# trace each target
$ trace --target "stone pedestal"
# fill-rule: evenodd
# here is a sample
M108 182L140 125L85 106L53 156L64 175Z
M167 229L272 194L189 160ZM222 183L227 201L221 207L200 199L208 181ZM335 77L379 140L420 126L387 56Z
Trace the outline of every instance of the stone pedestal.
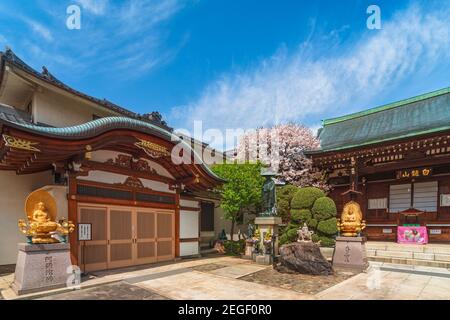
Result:
M264 239L265 235L269 232L273 235L277 236L275 244L274 243L275 249L275 253L278 254L278 233L279 225L282 221L280 217L272 216L265 217L259 217L255 218L255 225L257 225L260 231L260 239L259 248L264 249ZM271 264L272 262L271 257L272 253L268 254L261 254L257 255L253 258L255 262L262 264Z
M254 247L253 241L251 240L247 240L246 242L245 253L243 257L244 259L248 259L251 260L253 255Z
M68 273L68 269L71 265L70 254L70 245L65 243L45 244L32 244L20 243L18 246L18 255L15 273L15 278L12 287L15 293L19 295L58 288L66 286L66 282L73 273Z
M253 223L259 227L261 236L260 247L261 248L265 247L264 246L264 242L263 244L265 234L270 231L274 235L278 236L278 233L279 226L282 222L282 219L279 217L273 216L270 216L266 217L259 217L255 218L255 222ZM275 244L275 251L278 255L278 237L277 238Z
M364 237L336 237L336 244L333 256L333 267L341 267L353 269L363 271L367 269L368 265L365 246L366 238Z

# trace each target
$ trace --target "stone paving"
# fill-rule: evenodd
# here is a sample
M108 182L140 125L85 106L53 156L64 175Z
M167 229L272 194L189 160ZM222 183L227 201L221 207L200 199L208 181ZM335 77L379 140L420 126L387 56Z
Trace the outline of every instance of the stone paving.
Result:
M185 260L168 263L97 272L83 280L81 290L70 291L66 288L28 296L21 296L20 299L79 299L83 300L98 299L122 300L127 299L139 300L170 299L233 299L237 300L260 299L264 300L277 299L297 300L316 299L450 299L450 270L437 268L372 263L368 272L358 274L338 269L336 274L328 277L278 273L269 266L257 265L251 261L237 258L217 255L208 258ZM0 290L5 299L18 299L9 287L13 279L13 274L0 276Z
M156 293L121 281L122 282L116 282L82 290L77 290L65 293L47 296L36 300L167 300L169 299Z
M447 269L441 268L437 268L421 267L421 274L415 274L413 269L397 265L389 265L389 269L394 271L387 271L383 270L383 264L372 263L368 271L357 275L337 285L318 293L316 297L320 299L331 300L429 300L450 300L450 277Z

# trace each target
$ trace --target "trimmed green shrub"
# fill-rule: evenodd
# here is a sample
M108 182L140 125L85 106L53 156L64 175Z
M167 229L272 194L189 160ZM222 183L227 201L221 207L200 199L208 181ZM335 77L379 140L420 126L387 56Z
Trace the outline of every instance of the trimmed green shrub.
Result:
M279 238L279 245L281 245L286 244L290 242L288 238L287 234L282 234Z
M276 192L277 204L277 212L278 216L280 216L284 222L288 222L290 219L290 209L291 209L290 205L293 195L297 192L298 188L296 186L290 185L287 185L277 188Z
M311 209L314 203L318 198L325 197L325 193L321 190L315 187L304 187L306 188L301 188L294 194L292 199L291 202L291 208L294 209Z
M277 214L284 220L289 217L290 208L290 204L288 200L284 199L280 199L278 200L277 201Z
M297 189L290 202L289 215L289 219L283 221L289 221L286 226L282 231L279 240L281 245L283 244L296 241L298 229L306 222L309 228L315 232L312 236L313 242L320 242L320 246L333 246L335 242L334 237L337 233L336 218L337 211L334 201L330 198L326 197L323 191L314 187L296 188L292 186L288 186L290 187L283 191L282 195L291 195L294 189ZM278 207L285 211L286 205L284 201L289 197L287 196L280 200Z
M236 241L226 240L228 241L224 241L224 245L225 253L228 255L240 255L244 253L245 247L245 240Z
M335 244L335 239L323 236L320 236L320 246L327 247L333 247Z
M325 220L336 216L337 212L336 206L334 202L331 198L327 197L321 197L316 200L312 208L312 212L315 219L319 221Z
M317 226L317 231L327 235L332 236L336 234L338 230L337 229L337 219L335 218L330 218L330 219L322 221L319 222Z
M316 219L312 218L308 220L307 224L309 228L316 229L317 225L318 225L318 221Z
M332 238L331 238L324 236L320 236L317 234L313 234L312 237L312 241L316 243L318 243L320 240L320 246L327 247L333 247L335 244L335 240Z
M291 219L297 222L301 225L311 219L312 217L311 211L308 209L291 209Z
M291 240L296 238L297 236L297 230L299 229L295 228L294 228L287 230L287 233L286 233L289 239L291 239Z
M313 234L311 237L311 240L316 243L319 242L320 238L321 237L317 234Z

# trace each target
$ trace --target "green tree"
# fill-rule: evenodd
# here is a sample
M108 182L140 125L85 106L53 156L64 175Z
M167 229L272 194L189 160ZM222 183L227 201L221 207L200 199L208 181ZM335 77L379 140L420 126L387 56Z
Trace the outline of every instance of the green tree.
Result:
M242 222L245 213L257 213L261 208L261 192L264 179L260 174L262 166L259 162L257 163L229 163L214 165L211 169L219 176L227 180L218 190L222 196L221 207L225 211L224 218L231 221L231 236L233 236L236 222Z

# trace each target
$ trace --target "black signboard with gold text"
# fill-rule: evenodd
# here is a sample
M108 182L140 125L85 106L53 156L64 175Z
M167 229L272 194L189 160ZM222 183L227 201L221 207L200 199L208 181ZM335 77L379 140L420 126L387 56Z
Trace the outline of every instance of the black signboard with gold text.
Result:
M414 168L410 169L398 170L396 173L396 179L402 179L419 178L432 176L432 168Z

